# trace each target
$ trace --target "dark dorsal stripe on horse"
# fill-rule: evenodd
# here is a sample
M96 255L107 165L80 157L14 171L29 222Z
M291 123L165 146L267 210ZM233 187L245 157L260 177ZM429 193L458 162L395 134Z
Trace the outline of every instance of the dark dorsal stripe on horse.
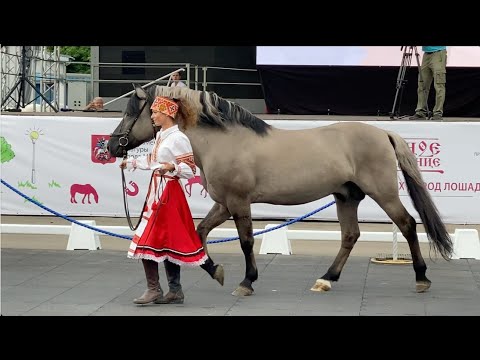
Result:
M182 98L186 97L192 100L200 103L201 107L197 126L205 126L225 130L229 127L239 125L251 129L257 134L263 136L268 135L271 126L261 119L255 116L250 112L244 108L233 102L225 99L212 92L199 91L186 88L170 88L162 86L157 86L148 90L147 93L177 98Z

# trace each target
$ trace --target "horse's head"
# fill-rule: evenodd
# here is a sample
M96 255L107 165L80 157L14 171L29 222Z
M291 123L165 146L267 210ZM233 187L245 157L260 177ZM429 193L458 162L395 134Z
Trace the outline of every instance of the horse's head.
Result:
M153 96L138 85L134 85L135 89L128 102L126 110L121 121L112 134L108 143L108 149L111 155L115 157L122 157L126 155L127 151L137 147L155 137L155 127L151 119L151 113L150 106L153 102Z

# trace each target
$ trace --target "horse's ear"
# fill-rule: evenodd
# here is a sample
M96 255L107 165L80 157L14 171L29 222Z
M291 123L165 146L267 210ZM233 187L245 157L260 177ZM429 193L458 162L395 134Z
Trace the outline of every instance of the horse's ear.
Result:
M147 99L147 95L144 89L138 84L133 84L137 97L144 100Z

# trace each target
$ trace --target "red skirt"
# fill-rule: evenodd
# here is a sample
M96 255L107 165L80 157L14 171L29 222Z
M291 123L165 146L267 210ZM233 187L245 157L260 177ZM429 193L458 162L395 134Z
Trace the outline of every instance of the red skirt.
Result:
M159 201L151 205L152 211L141 236L134 235L128 253L128 258L145 259L153 260L159 262L167 259L172 262L182 266L198 266L203 264L207 259L202 243L196 231L190 209L185 196L184 191L177 179L168 180Z

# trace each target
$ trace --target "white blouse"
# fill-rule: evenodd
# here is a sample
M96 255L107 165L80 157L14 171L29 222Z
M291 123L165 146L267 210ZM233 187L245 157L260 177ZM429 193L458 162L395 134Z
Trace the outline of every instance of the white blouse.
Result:
M194 160L193 151L189 140L187 136L179 130L178 125L174 125L166 130L161 129L156 136L156 140L151 152L148 155L136 158L127 158L127 163L126 170L133 170L137 169L148 170L153 170L160 169L162 165L161 162L171 163L175 166L174 170L165 175L176 176L180 178L189 179L195 176L196 170L196 166Z
M170 86L171 87L186 87L186 84L181 81L176 82L178 83L174 82L172 82Z

